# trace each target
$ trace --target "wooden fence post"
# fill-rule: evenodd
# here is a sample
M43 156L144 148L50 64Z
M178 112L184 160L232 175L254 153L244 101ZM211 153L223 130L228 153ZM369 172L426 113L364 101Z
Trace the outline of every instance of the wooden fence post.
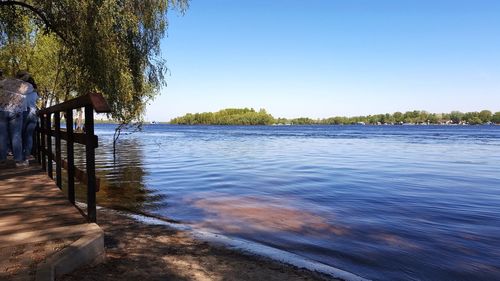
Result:
M87 188L87 207L88 217L89 221L94 222L96 221L96 187L95 164L95 147L97 146L94 141L94 125L93 112L94 110L92 106L88 105L85 108L85 126L86 148L86 170L88 179Z
M47 165L47 173L50 178L53 179L53 169L52 164L53 160L52 147L52 136L51 119L51 115L49 112L46 116L46 123L47 129L46 133L47 137L47 160L48 158Z
M35 148L36 148L35 152L35 156L38 163L41 164L42 157L41 156L41 131L40 124L41 123L37 122L35 130L36 145Z
M75 174L74 169L74 147L73 124L73 109L68 109L66 113L66 119L67 141L66 139L67 147L67 172L68 180L67 178L68 197L69 201L73 204L75 204L75 195L74 178Z
M41 122L41 128L40 133L41 141L41 145L40 149L41 153L41 160L42 168L45 172L47 168L46 163L46 131L45 116L40 116Z
M56 166L56 184L61 190L62 186L62 179L61 158L61 138L60 117L60 112L55 112L54 114L55 130L55 146L56 160L55 158Z

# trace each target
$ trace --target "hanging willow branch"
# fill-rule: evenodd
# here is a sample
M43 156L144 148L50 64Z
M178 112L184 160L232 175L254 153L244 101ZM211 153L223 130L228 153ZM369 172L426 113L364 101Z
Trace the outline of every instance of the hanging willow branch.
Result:
M5 6L17 6L26 9L30 11L38 17L44 24L47 30L47 31L55 33L58 37L66 43L67 43L67 40L65 36L56 28L52 25L51 21L49 21L42 11L24 2L18 1L4 0L0 0L0 7Z

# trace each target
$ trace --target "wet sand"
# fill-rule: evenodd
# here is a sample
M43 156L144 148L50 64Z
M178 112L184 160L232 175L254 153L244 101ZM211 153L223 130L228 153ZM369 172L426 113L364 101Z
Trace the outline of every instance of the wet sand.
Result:
M102 280L106 281L115 280L208 280L291 280L337 280L325 275L281 263L265 258L252 255L194 239L186 232L176 230L164 225L154 225L146 224L112 210L102 208L98 212L98 223L105 232L106 262L97 265L85 267L58 279L66 281L79 280Z

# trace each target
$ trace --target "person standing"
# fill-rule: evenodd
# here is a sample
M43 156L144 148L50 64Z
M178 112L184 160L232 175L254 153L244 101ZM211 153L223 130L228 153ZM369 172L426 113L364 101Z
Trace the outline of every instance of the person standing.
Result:
M6 163L8 144L10 139L12 145L13 155L16 162L16 166L23 166L24 164L23 160L22 139L23 113L26 109L26 94L33 91L33 86L30 84L18 79L8 78L0 81L0 165L5 165Z
M23 155L24 165L28 166L33 146L33 134L38 120L37 115L37 102L39 98L37 91L37 86L32 76L28 72L24 71L19 71L15 77L19 79L31 84L34 89L30 92L26 93L26 111L23 112L23 128L22 133Z

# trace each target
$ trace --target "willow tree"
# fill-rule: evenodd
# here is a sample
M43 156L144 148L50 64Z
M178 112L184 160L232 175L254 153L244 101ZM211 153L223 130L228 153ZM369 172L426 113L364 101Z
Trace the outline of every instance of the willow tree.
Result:
M27 16L19 15L19 25L15 32L7 32L5 35L5 40L0 46L0 66L7 75L14 75L20 69L28 70L36 79L38 87L38 92L42 99L41 107L67 100L75 95L74 67L68 61L63 59L64 55L64 49L57 38L52 34L42 32Z
M0 41L2 47L17 34L24 32L30 24L34 25L46 35L51 33L57 41L51 43L57 51L57 58L64 62L65 68L62 68L67 82L71 81L71 89L66 89L66 98L69 90L80 96L89 92L100 92L105 96L112 110L109 117L119 122L116 139L123 126L135 121L142 121L146 104L158 94L160 87L164 85L164 76L167 70L165 62L160 53L160 40L165 34L168 24L166 15L169 10L174 9L183 12L187 9L189 0L23 0L16 1L0 0ZM55 80L61 79L56 69L57 76L51 78Z
M105 95L112 109L112 117L117 120L127 122L141 117L146 102L154 96L162 85L165 72L165 61L160 55L160 39L164 36L167 25L166 14L170 7L175 7L183 11L187 6L187 0L85 0L37 0L15 1L0 0L1 17L0 34L3 41L8 33L12 34L24 26L19 21L19 16L29 16L33 22L47 32L56 34L62 46L65 50L63 59L75 66L74 75L77 76L75 88L80 95L92 91L99 91Z

